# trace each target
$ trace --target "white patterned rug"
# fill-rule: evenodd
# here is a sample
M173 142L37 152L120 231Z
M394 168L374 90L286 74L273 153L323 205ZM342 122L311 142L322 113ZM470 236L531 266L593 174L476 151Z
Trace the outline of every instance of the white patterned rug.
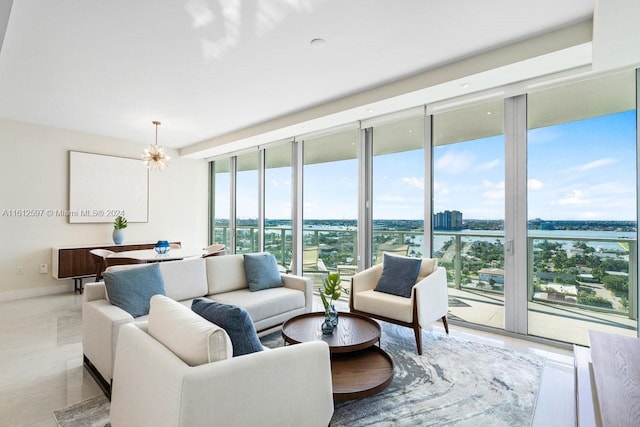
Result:
M529 426L532 420L544 363L541 357L519 353L510 350L453 338L437 332L423 332L423 356L417 355L413 329L382 322L381 346L392 358L394 365L394 377L392 383L383 391L373 396L359 400L336 403L331 426L488 426ZM283 345L279 332L266 336L262 343L271 347Z
M382 347L391 357L394 363L394 378L389 387L376 395L364 399L336 403L331 426L479 426L529 426L532 420L544 362L542 358L496 347L453 338L436 332L423 332L423 356L417 356L413 333L411 329L382 322ZM108 421L109 402L104 397L97 397L53 413L60 427L75 426L104 426ZM274 348L283 345L282 335L278 332L262 338L263 345Z

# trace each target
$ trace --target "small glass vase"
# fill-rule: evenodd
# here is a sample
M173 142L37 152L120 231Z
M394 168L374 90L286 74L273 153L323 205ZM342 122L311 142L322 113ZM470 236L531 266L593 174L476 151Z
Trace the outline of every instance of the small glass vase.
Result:
M159 240L161 241L158 241L155 247L154 246L155 251L159 254L166 254L170 249L170 245L168 241L164 240Z
M338 313L334 305L330 304L326 313L326 317L328 321L330 321L334 328L338 325Z
M333 325L331 320L327 317L325 317L325 319L322 324L321 330L324 335L328 335L332 334L335 327Z

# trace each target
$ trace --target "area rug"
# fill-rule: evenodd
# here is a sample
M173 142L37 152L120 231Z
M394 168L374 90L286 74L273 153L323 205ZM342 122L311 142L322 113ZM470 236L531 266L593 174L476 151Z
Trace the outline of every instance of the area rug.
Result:
M413 329L382 322L382 347L392 358L394 365L394 379L388 388L373 396L359 400L336 403L331 426L479 426L529 426L532 420L544 363L543 358L501 348L454 338L437 332L423 332L423 356L417 355ZM279 332L263 338L264 346L273 347L282 345L282 339Z
M59 427L104 427L109 425L109 415L110 401L103 395L91 398L82 402L54 412L54 417Z
M336 402L331 426L470 426L485 425L494 427L503 426L529 426L533 417L537 394L544 364L543 358L501 348L454 338L437 332L423 332L423 356L417 355L414 337L411 329L382 322L382 347L391 357L394 363L394 378L389 387L376 395L364 399L345 402ZM100 396L54 413L59 426L105 426L108 421L109 402ZM279 331L262 338L263 345L272 348L283 346L283 341Z

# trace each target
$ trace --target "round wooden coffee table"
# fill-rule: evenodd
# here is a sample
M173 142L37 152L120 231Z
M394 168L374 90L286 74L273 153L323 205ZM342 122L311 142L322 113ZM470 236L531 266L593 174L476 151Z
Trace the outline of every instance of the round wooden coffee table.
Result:
M324 312L313 312L293 317L284 323L282 329L282 335L286 344L294 344L312 341L325 341L329 346L331 357L331 364L334 400L342 401L361 398L375 394L387 387L392 381L394 372L392 359L380 348L374 345L380 342L381 329L377 322L365 316L340 311L338 325L330 336L322 333L321 326L324 320Z

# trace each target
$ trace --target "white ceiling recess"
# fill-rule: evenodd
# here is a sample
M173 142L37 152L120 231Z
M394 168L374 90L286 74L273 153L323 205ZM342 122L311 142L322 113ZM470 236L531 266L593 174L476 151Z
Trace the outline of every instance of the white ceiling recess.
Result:
M178 149L190 157L205 157L229 144L250 144L249 139L290 126L329 126L402 108L412 91L429 90L421 102L452 97L483 90L491 79L500 80L501 70L510 80L584 64L586 58L572 50L591 41L590 28L594 10L594 0L539 0L530 2L507 0L408 0L401 2L358 0L343 2L324 0L275 0L252 2L236 0L181 0L172 2L112 0L55 1L5 0L1 5L11 7L0 55L0 118L23 121L148 144L154 137L153 119L161 121L159 144ZM477 75L481 86L463 88L447 83ZM556 64L526 62L562 51L568 55L555 55ZM309 43L318 37L326 41L320 49ZM361 114L356 108L366 105L374 111ZM589 27L589 37L575 28Z

